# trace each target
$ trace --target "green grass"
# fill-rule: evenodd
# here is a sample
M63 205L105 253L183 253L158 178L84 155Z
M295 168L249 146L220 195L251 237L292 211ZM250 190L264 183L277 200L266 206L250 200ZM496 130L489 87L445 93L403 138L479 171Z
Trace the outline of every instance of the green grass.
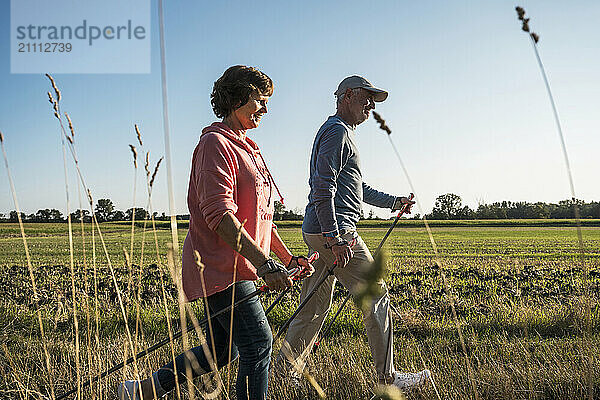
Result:
M591 353L596 361L600 355L600 313L598 306L600 283L600 227L583 226L586 274L581 264L575 228L571 222L535 226L519 220L495 227L498 221L471 221L432 223L442 265L456 299L456 310L464 332L480 398L557 399L583 398L586 394L587 355ZM0 223L0 343L0 398L43 398L35 393L47 393L51 379L59 393L72 386L76 378L72 301L67 224L26 224L39 298L34 300L18 225ZM387 280L393 303L402 315L395 319L395 364L399 370L418 370L425 365L434 372L436 386L442 398L472 398L465 362L442 281L427 234L419 221L402 221L385 246L389 272ZM110 223L100 225L133 332L138 319L142 325L136 341L140 349L166 337L167 321L177 328L179 322L176 291L165 268L170 233L163 222L158 229L159 260L155 253L153 232L145 233L144 260L141 256L142 227L136 227L133 269L127 267L122 249L130 246L130 224ZM96 373L122 360L126 338L116 290L96 232L95 269L93 261L91 227L87 224L84 237L75 224L75 297L80 334L82 371ZM376 382L360 312L350 305L336 322L333 330L309 360L309 370L331 399L368 398ZM306 384L298 390L275 378L271 386L273 399L315 398L315 391ZM290 316L298 304L299 289L295 287L269 317L274 331ZM280 235L296 255L307 253L297 223L279 223ZM375 249L391 221L369 221L358 229L370 249ZM83 398L115 398L114 388L123 375L121 371L103 382L101 389L86 393ZM147 374L169 359L168 345L140 362L141 374ZM45 370L36 311L41 312L51 357L53 378ZM408 398L437 399L431 386ZM347 293L339 285L334 293L334 311ZM595 396L600 396L600 379L596 362L593 377ZM586 320L586 292L590 288L591 321ZM168 302L168 315L160 301L163 280ZM277 296L269 293L261 298L266 306ZM195 302L192 307L201 315L201 303ZM135 299L140 289L139 318ZM133 369L126 368L125 376L133 376ZM178 231L182 243L186 229ZM181 351L181 343L177 342L175 351Z

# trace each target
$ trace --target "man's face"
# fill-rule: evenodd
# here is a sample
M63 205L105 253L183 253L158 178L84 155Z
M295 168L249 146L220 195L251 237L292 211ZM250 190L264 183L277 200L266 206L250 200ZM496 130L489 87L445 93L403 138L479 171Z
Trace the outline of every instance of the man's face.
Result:
M368 119L371 110L375 109L375 103L373 99L373 94L366 90L362 88L358 90L350 91L349 104L349 110L351 115L353 119L353 125L357 125L363 122Z

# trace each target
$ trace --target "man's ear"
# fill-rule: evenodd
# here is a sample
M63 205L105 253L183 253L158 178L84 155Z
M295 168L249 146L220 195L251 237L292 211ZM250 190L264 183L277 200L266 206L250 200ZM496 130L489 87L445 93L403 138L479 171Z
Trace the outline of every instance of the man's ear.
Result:
M351 99L353 95L353 89L349 88L347 88L344 96L344 99Z

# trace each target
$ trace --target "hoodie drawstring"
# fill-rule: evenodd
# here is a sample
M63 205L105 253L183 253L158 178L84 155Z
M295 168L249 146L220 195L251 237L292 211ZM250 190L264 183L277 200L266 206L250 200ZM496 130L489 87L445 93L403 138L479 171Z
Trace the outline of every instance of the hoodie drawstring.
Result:
M258 153L268 174L269 180L275 187L278 194L279 195L281 204L284 205L284 199L271 173L262 155L259 150L259 152ZM269 196L269 206L270 204L270 197L272 196Z

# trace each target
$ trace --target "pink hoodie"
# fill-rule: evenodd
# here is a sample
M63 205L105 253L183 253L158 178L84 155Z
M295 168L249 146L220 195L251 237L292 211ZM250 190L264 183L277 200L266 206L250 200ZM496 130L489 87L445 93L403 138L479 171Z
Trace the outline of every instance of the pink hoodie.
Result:
M248 138L242 139L224 123L216 122L204 129L193 155L187 200L190 213L189 229L183 248L183 258L182 277L184 291L188 300L194 300L200 297L206 297L225 289L233 283L234 263L237 269L235 281L258 279L255 267L246 259L235 251L219 237L215 230L225 213L230 211L242 222L246 221L244 227L267 255L270 251L271 233L273 226L274 197L269 173L260 155L260 151L256 143ZM205 291L202 287L199 270L194 257L194 250L198 251L205 268L204 273Z

